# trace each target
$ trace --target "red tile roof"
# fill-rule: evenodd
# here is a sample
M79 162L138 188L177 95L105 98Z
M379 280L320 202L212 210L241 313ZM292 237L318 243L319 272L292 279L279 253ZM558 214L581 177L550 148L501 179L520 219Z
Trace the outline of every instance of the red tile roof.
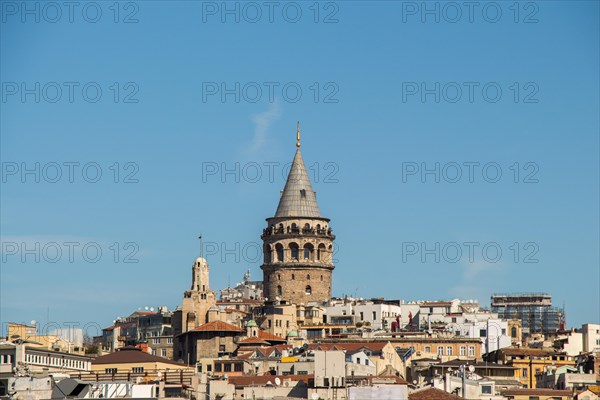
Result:
M244 330L234 325L221 321L214 321L199 326L191 330L194 331L203 331L207 332L218 331L241 332L244 332Z
M286 342L286 339L283 338L279 336L271 334L268 332L261 330L259 330L258 334L258 338L264 340L269 341Z
M425 389L420 390L409 393L409 400L461 400L462 398L453 394L444 391L433 387L430 387Z
M268 342L256 337L250 337L240 341L239 344L254 344L254 345L258 344L262 344L269 345L269 343Z

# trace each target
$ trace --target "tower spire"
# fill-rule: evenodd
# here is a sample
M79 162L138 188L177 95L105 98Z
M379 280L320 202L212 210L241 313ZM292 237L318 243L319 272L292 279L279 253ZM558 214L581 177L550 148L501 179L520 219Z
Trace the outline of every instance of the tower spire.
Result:
M297 139L296 147L299 148L300 148L301 144L300 139L300 123L298 120L297 124L296 141Z
M203 253L202 238L202 237L201 233L199 237L198 237L200 245L200 252L199 257L202 257Z

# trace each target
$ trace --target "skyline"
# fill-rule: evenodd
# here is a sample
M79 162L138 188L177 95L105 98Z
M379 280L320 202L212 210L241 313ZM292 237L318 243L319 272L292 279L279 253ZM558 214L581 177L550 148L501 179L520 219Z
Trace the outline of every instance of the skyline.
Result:
M477 299L485 306L494 292L545 292L552 295L554 306L566 308L567 327L600 322L599 156L598 2L579 2L582 7L563 7L567 2L538 2L537 23L525 23L523 13L516 24L508 7L500 21L421 22L403 2L364 8L357 1L322 10L316 24L307 5L299 23L220 19L206 4L189 3L189 14L156 2L139 4L134 23L114 23L112 10L103 9L105 18L95 24L84 20L24 23L3 11L1 46L2 109L0 118L2 169L0 322L44 321L49 307L51 322L98 322L102 327L142 306L177 305L188 286L191 266L199 251L198 236L202 234L214 291L235 284L249 267L255 280L262 277L254 252L267 218L274 215L295 146L296 120L301 122L303 155L323 215L330 218L336 241L333 294L418 300ZM40 243L39 263L12 253L9 243ZM40 248L59 242L62 254L55 264ZM103 252L98 262L78 251L86 244ZM499 260L480 250L485 247L503 250ZM69 262L69 242L79 243L73 262ZM68 82L76 82L73 103L68 100ZM39 164L39 183L33 174L20 173ZM100 101L91 101L97 87L103 92ZM303 95L296 103L292 91L300 87ZM438 167L439 177L421 172ZM497 102L493 94L499 87L503 94ZM58 85L63 96L53 103ZM324 23L329 15L338 22Z

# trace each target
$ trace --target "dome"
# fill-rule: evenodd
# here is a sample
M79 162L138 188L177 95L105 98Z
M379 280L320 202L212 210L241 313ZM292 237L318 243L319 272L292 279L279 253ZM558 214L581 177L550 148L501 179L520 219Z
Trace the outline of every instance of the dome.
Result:
M253 320L251 320L245 325L248 327L257 327L257 323Z
M287 335L287 337L297 337L299 336L296 330L294 330L290 331Z
M203 257L200 257L196 258L194 263L197 264L207 264L206 259L202 258Z

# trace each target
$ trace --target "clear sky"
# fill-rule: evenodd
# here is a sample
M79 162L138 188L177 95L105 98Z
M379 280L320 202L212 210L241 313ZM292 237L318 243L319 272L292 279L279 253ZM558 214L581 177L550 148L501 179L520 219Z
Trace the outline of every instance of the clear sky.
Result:
M72 9L62 2L2 2L1 43L2 264L0 321L97 323L103 327L143 306L177 306L190 283L192 262L199 252L198 235L202 233L211 273L211 287L217 290L239 281L248 267L254 280L262 277L257 251L266 217L274 215L286 168L294 156L296 120L302 121L302 155L310 171L321 210L337 234L333 294L402 299L477 299L486 306L493 292L549 292L556 306L566 306L568 326L600 321L599 226L599 5L598 1L474 2L472 7L456 2L349 1L329 2L243 2L157 1L80 3Z

